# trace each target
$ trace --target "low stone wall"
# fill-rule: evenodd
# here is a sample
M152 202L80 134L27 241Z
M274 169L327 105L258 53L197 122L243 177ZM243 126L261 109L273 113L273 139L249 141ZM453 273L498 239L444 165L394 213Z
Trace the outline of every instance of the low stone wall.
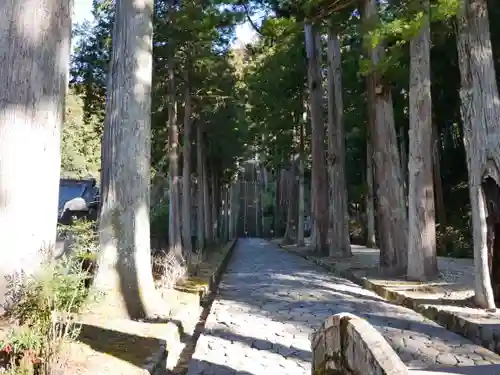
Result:
M403 291L393 290L386 286L378 284L366 277L358 277L352 273L344 276L365 288L374 292L383 298L393 303L409 308L434 321L445 328L466 338L477 344L500 355L500 314L496 312L488 312L484 310L460 306L433 304L428 301L423 302L405 295ZM441 301L436 300L437 304Z
M203 276L195 278L195 282L187 286L176 285L172 293L176 291L190 295L189 301L184 308L179 311L171 317L172 321L170 324L175 328L172 333L158 353L149 358L143 367L151 374L156 375L163 375L177 367L182 359L183 352L187 344L181 341L181 336L185 334L192 337L201 316L202 310L201 303L212 293L216 293L217 288L221 278L231 258L234 249L237 243L237 237L227 242L223 247L221 257L216 260L211 266L210 273ZM183 301L187 302L186 296L182 296Z
M341 313L329 317L316 332L312 333L311 344L313 356L312 367L312 375L319 375L325 374L330 375L409 375L409 370L392 348L377 330L365 320L349 313Z

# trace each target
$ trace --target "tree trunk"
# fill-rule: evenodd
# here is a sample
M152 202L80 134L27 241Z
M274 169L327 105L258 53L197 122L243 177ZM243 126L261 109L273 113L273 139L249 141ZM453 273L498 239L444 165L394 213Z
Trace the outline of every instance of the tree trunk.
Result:
M403 182L403 192L405 207L409 206L408 205L408 154L406 146L405 129L402 125L399 129L399 146L401 165L401 174Z
M375 79L373 70L366 75L367 104L368 122L367 131L366 154L367 152L366 179L367 188L366 201L366 219L367 221L366 246L370 248L377 247L375 219L376 218L375 207L374 176L373 157L373 137L372 135L375 127L376 115Z
M276 172L276 182L275 195L274 228L274 236L276 237L280 237L281 232L280 227L281 229L281 169L278 168Z
M224 212L223 218L224 216L223 223L224 223L223 230L223 239L226 243L229 239L229 227L230 213L229 209L230 207L229 202L231 194L230 191L230 185L227 185L224 189L224 203L223 214Z
M282 243L287 245L295 243L296 237L296 232L297 224L296 220L298 215L297 208L297 196L298 191L296 183L296 178L297 176L295 159L290 164L290 169L286 172L287 192L287 217L285 234Z
M367 156L366 179L367 191L365 197L366 203L366 245L368 248L372 248L376 247L375 222L374 201L373 171L373 154L371 142L370 137L368 137L367 142Z
M235 186L236 182L231 181L229 185L229 201L228 222L228 238L230 241L233 237L234 239L235 228L234 224L235 224L234 216L235 204Z
M205 242L209 245L211 245L213 241L212 220L212 215L210 202L209 179L210 177L208 168L207 153L207 149L205 144L203 134L201 139L202 149L202 162L203 166L202 171L202 182L204 213Z
M315 194L312 198L314 202L315 211L315 224L318 231L318 242L316 248L317 251L323 254L328 254L328 238L329 216L327 199L328 189L324 149L323 142L325 135L324 123L322 117L322 97L321 56L321 45L318 31L310 24L305 24L305 40L308 70L308 79L310 100L312 139L312 159L313 179L312 184L315 185Z
M212 229L212 241L215 243L217 239L218 229L218 214L219 210L218 197L217 191L218 193L217 178L215 172L213 172L210 177L211 191L211 198L210 203L211 207Z
M337 255L344 256L351 256L351 252L349 230L349 217L347 207L347 191L345 175L345 141L343 111L341 53L340 42L337 34L333 28L330 28L328 32L328 135L330 190L330 205L329 209L330 213L330 243L329 256Z
M433 122L432 128L433 128L432 134L433 138L432 143L433 167L434 190L435 196L436 214L438 223L439 223L441 230L445 229L447 221L446 216L446 209L444 203L444 197L442 184L441 169L441 143L440 139L439 132L435 123Z
M114 314L138 318L153 315L158 312L169 313L161 310L160 300L156 293L152 275L149 218L149 202L151 131L150 121L151 113L152 39L152 22L153 0L117 1L113 37L107 105L102 149L103 159L101 186L102 209L100 220L100 234L101 254L96 283L97 287L107 292L106 310L109 311L109 305L117 305Z
M200 122L197 126L197 150L197 217L197 249L200 254L205 248L205 240L206 236L205 229L204 196L203 187L203 158L202 141L203 137L202 126Z
M374 48L370 48L368 52L372 63L375 94L375 125L371 133L373 144L376 190L378 244L380 248L380 268L382 273L389 276L405 275L407 262L407 252L408 230L407 217L403 187L403 179L401 173L401 165L395 128L392 99L390 87L382 75L375 68L380 60L385 56L383 46L379 45ZM378 18L376 0L365 0L362 11L364 21L369 28Z
M305 245L304 236L305 198L304 175L304 161L305 157L304 150L304 121L301 121L299 131L300 131L299 138L299 158L298 162L299 182L298 205L298 217L297 240L297 246L300 247Z
M0 81L3 85L0 102L0 246L5 254L0 267L0 302L3 306L7 285L6 277L22 270L28 274L32 273L40 266L41 250L51 253L55 246L60 168L60 134L63 121L65 93L67 85L71 35L71 2L66 0L41 0L36 2L23 0L7 0L0 2ZM32 181L44 182L38 184L35 192ZM33 209L34 199L37 209Z
M409 106L410 121L409 142L408 190L409 194L408 205L409 228L408 233L408 260L407 275L410 279L421 280L429 280L437 277L438 273L436 249L435 213L434 202L432 148L432 106L431 91L429 3L425 0L422 4L423 17L420 29L410 42L410 73Z
M184 134L183 157L183 170L182 193L182 226L183 248L185 253L189 255L192 251L191 214L192 210L191 201L192 203L191 188L191 139L192 123L191 114L192 114L189 71L186 68L185 79L185 86L184 121Z
M316 224L315 213L315 203L314 199L315 193L314 182L313 184L314 178L314 170L311 170L311 179L310 194L311 198L310 199L311 219L311 223L310 244L314 247L312 248L316 248L319 246L318 243L318 238L319 238Z
M169 248L179 261L182 257L182 246L181 223L180 201L179 170L179 134L177 120L177 110L176 91L173 59L170 58L168 70L169 74L168 105L169 139L169 230Z
M490 35L487 4L485 0L465 0L457 16L458 22L457 42L461 83L461 113L464 126L464 140L467 156L469 175L469 188L471 204L475 273L475 301L481 308L495 308L495 300L500 300L500 212L498 208L500 204L500 148L500 102L495 74Z
M260 203L259 199L260 195L260 181L259 174L257 168L257 163L255 163L253 167L254 169L254 196L255 218L255 235L256 237L260 237L260 223L259 219L260 215Z

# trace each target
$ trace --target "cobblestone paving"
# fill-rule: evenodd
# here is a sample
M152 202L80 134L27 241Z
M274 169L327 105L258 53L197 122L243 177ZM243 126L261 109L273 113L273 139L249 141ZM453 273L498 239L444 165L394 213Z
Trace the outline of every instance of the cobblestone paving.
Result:
M411 310L390 304L376 295L344 279L337 278L308 261L288 253L261 239L240 239L220 286L220 292L213 304L204 331L200 337L193 357L189 365L188 375L201 374L205 375L244 374L252 375L269 374L283 375L310 374L310 364L311 356L309 334L315 329L330 315L342 312L350 312L365 318L380 331L409 367L415 369L430 369L444 367L500 364L499 356L441 327Z

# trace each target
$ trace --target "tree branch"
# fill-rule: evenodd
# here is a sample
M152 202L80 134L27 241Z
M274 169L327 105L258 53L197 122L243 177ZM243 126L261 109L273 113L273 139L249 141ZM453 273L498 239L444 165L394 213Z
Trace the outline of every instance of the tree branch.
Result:
M244 2L242 2L242 6L244 7L247 20L251 26L259 35L264 36L264 35L260 29L253 21L250 16L250 11L249 13L248 5Z

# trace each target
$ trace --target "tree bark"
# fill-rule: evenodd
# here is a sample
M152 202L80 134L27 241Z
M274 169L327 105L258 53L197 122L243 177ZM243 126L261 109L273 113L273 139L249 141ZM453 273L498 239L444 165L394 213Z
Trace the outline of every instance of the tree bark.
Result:
M366 245L368 248L372 248L376 247L375 222L374 197L373 174L373 154L370 137L368 137L367 142L367 158L366 175L366 179L367 191L365 197L366 203Z
M276 172L276 182L275 195L274 228L274 236L276 237L280 237L281 231L281 170L279 167Z
M202 133L201 141L202 155L202 181L204 213L205 242L210 246L213 242L212 219L212 214L211 210L209 184L210 172L208 169L207 150L204 138Z
M236 182L232 181L231 181L229 185L229 201L228 222L228 238L230 241L233 237L234 239L235 227L235 221L234 217L235 209L235 186Z
M432 139L432 105L431 90L429 5L428 1L422 1L422 7L423 17L420 29L417 34L410 40L410 73L409 106L410 123L409 140L408 193L409 191L408 208L409 225L408 236L408 263L407 274L408 278L422 281L436 278L438 274L436 246L435 213L433 180Z
M446 214L446 209L444 203L444 196L442 184L441 167L441 143L440 139L439 132L435 123L433 121L433 129L432 134L433 138L432 142L433 152L432 150L433 164L433 170L434 188L437 220L440 226L441 230L445 229L447 223Z
M304 150L304 121L301 120L299 130L299 158L298 162L299 182L298 205L298 217L297 240L297 246L300 247L305 245L304 235L305 199L304 172L304 161L305 157Z
M392 98L390 86L376 68L378 63L384 56L384 50L382 45L378 45L374 48L369 48L368 52L372 64L375 94L375 125L371 133L373 144L376 190L378 244L380 248L380 267L382 274L390 276L406 275L407 257L408 225L403 186L404 182L401 173L401 165L394 120ZM364 0L362 14L365 23L369 28L378 18L376 0Z
M120 316L123 314L132 318L140 318L158 313L169 313L161 310L160 298L156 294L152 275L149 218L149 202L151 131L150 117L151 113L152 39L153 0L117 1L115 21L113 31L113 42L110 67L110 75L103 141L103 161L101 181L101 191L102 207L100 221L100 234L101 254L96 283L97 288L108 292L106 306L117 304L113 313Z
M287 218L285 234L282 243L286 245L293 244L296 239L296 232L297 224L296 220L298 215L297 208L297 199L298 191L296 183L296 177L297 177L295 160L291 160L290 167L286 173L287 195Z
M308 23L305 23L305 40L307 60L311 118L312 138L312 159L313 179L312 183L315 187L315 194L312 198L314 202L315 223L318 233L318 243L316 244L316 251L323 254L328 254L328 238L329 216L327 199L328 189L324 147L323 142L325 135L324 123L322 117L322 97L321 56L321 46L319 34L315 27Z
M366 164L366 182L367 186L366 203L366 221L367 219L366 247L373 248L377 246L375 220L376 216L375 209L374 174L373 159L374 155L373 150L373 137L372 135L375 127L376 115L376 108L375 81L374 72L370 71L366 77L367 103L368 122L367 129L366 156L367 157Z
M217 178L215 172L212 172L210 179L210 183L211 187L210 189L211 193L210 195L211 199L210 200L211 212L212 234L212 241L215 243L217 239L218 231L218 214L219 210L218 197L217 191L218 193ZM212 171L214 170L212 165Z
M184 252L189 255L192 251L192 243L191 214L192 210L191 201L192 203L191 190L191 142L192 122L191 115L192 113L189 70L186 67L185 80L185 86L184 121L184 133L183 156L183 170L182 193L182 226L183 248Z
M204 197L203 182L203 156L202 143L203 135L202 126L200 122L196 127L197 131L197 142L196 146L197 156L197 249L200 254L205 248L206 243L205 240L206 236L205 227Z
M60 134L63 121L65 96L67 84L71 37L71 2L67 0L8 0L0 2L0 81L2 85L0 96L0 229L0 247L5 255L0 266L0 302L3 306L7 285L6 277L21 271L31 274L40 266L41 250L52 252L55 245L60 168ZM33 181L40 182L34 191ZM34 199L37 209L33 208Z
M169 60L168 72L169 76L168 101L169 143L169 223L169 248L179 261L182 257L181 213L180 208L179 163L179 133L177 121L177 109L176 92L173 57Z
M496 80L490 36L487 4L485 0L465 0L457 16L457 44L461 82L461 114L463 122L465 147L467 155L467 164L469 172L469 189L471 204L475 275L475 301L481 308L495 308L495 300L500 300L500 212L498 208L500 204L500 129L500 102Z
M403 182L403 194L405 206L406 208L408 205L408 154L406 146L405 129L402 125L399 129L399 137L398 135L399 148L401 164L401 174Z
M329 152L328 159L329 163L330 191L330 223L329 227L330 231L329 255L351 256L351 251L349 231L349 217L347 207L347 189L345 175L345 143L343 111L341 53L340 42L336 31L330 27L328 31L328 146Z
M230 206L229 202L231 194L230 191L230 186L228 185L224 187L224 201L223 214L224 212L223 219L223 238L224 242L227 242L230 238L229 234L229 230L230 210L229 212Z

